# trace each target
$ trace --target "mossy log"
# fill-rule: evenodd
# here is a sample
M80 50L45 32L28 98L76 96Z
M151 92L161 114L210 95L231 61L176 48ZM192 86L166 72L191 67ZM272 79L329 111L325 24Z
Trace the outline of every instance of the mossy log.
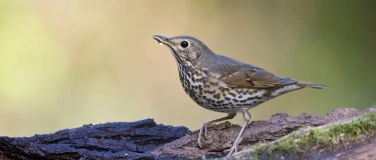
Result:
M185 127L174 127L157 124L151 119L134 122L121 122L92 125L85 125L81 127L72 129L65 129L52 134L36 135L32 137L0 137L0 159L185 159L220 158L226 155L226 150L229 149L239 130L240 126L226 122L210 127L202 149L197 147L197 132L191 132ZM245 131L243 140L239 146L239 152L230 157L225 157L224 159L337 159L376 159L376 114L376 106L362 111L352 108L343 108L330 111L326 117L307 114L294 117L279 113L274 115L267 121L252 121Z

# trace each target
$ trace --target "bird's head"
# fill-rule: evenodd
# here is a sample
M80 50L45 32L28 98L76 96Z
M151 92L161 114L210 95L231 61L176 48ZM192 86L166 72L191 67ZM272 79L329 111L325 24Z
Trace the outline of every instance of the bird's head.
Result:
M166 45L171 49L174 56L178 63L183 64L190 63L194 65L195 64L201 59L207 55L212 53L212 52L204 43L197 39L193 37L187 36L179 36L168 38L163 36L157 35L153 36L153 38L158 41L158 43L162 45Z

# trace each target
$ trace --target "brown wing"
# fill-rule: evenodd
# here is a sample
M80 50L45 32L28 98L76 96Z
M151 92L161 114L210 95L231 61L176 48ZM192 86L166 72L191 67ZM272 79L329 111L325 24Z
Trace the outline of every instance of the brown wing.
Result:
M235 72L229 75L222 77L222 82L223 82L229 87L245 87L264 88L270 88L294 83L297 81L288 78L284 78L276 76L260 68L256 68L243 69Z
M216 76L215 77L219 78L220 82L223 82L223 87L242 87L247 88L251 87L256 88L271 88L285 85L294 83L298 82L292 79L276 76L265 70L261 68L244 63L228 57L216 54L209 62L203 63L210 73Z

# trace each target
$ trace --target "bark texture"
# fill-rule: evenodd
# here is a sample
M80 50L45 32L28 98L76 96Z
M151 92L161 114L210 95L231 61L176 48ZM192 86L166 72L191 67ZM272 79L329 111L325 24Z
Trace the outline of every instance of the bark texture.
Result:
M230 148L240 129L240 125L233 125L228 122L224 122L209 128L208 135L205 140L203 148L198 148L197 144L198 132L191 133L186 127L173 127L155 123L153 118L134 122L125 122L109 123L94 125L85 125L81 127L72 129L65 129L52 134L38 135L31 137L0 137L0 159L200 159L204 156L207 158L216 158L226 156L226 150ZM325 117L315 115L305 114L295 117L291 117L286 114L280 113L274 115L268 120L251 122L245 131L243 140L239 146L239 150L246 150L259 141L274 141L294 131L306 126L320 126L328 124L340 122L370 112L376 112L376 106L362 111L352 108L343 108L330 111ZM335 157L342 159L363 159L372 158L376 159L375 154L376 143L374 135L365 141L344 146L338 145L337 148L329 150L313 150L306 155L306 159L315 159L314 157L328 158Z

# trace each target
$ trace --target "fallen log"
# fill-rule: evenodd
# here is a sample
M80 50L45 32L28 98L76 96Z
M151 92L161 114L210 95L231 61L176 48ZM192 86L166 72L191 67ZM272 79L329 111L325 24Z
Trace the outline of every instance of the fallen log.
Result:
M0 137L0 159L186 159L219 158L226 155L226 150L230 148L232 143L240 129L240 125L234 125L228 122L220 123L209 128L208 136L204 142L203 148L198 148L197 143L197 139L198 133L189 131L186 127L173 127L155 123L153 119L146 119L141 121L131 122L121 122L92 125L85 125L81 127L72 129L66 129L50 134L36 135L32 137ZM366 133L361 133L352 135L352 141L337 143L331 145L325 144L325 146L315 145L310 146L304 143L295 144L294 139L289 146L276 146L282 143L289 136L304 135L312 129L320 129L320 127L325 130L327 126L349 124L354 118L368 115L372 112L376 112L376 106L362 111L352 108L343 108L332 110L324 117L315 115L305 114L295 117L291 117L286 114L280 113L273 115L269 120L261 121L252 121L245 131L243 140L239 146L240 152L233 155L233 158L279 159L316 159L317 157L326 158L348 158L355 159L363 157L375 157L376 139L374 135L376 128L368 128ZM284 147L292 147L303 149L292 152L285 152ZM365 126L354 126L353 129L356 130L360 127ZM376 124L371 120L370 124ZM259 152L261 148L263 152Z

